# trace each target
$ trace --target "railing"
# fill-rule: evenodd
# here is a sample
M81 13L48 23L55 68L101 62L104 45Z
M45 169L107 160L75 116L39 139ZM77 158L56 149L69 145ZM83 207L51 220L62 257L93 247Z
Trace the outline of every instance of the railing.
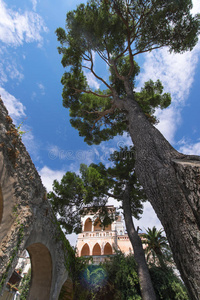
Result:
M79 234L78 237L79 238L91 238L102 237L100 238L105 237L113 237L117 235L116 231L97 231L91 232L92 231L88 232L84 232Z

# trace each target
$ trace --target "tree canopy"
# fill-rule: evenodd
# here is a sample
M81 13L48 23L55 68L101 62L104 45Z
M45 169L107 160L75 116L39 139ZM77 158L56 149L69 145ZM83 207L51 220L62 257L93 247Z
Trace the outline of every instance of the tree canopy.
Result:
M55 212L58 213L58 219L60 223L66 231L68 233L76 232L77 233L81 232L81 215L87 212L87 206L89 210L93 209L93 211L101 215L102 226L106 226L113 220L114 216L108 215L105 207L109 198L112 197L119 201L123 201L123 194L126 183L128 183L132 186L130 196L130 202L131 212L134 217L138 219L142 211L143 206L142 202L146 201L146 197L142 188L138 181L134 171L134 147L126 148L116 151L111 155L110 159L113 164L113 167L106 168L102 163L96 164L92 163L89 167L84 164L80 164L80 176L73 172L66 172L60 183L56 179L53 184L53 192L48 193L48 197Z
M71 124L79 130L79 134L85 137L85 141L89 144L98 144L104 140L108 140L114 136L128 130L126 116L126 110L122 105L129 93L127 87L135 90L135 79L139 72L139 67L135 60L137 55L163 47L167 46L170 51L181 52L192 49L197 42L197 34L199 30L199 16L192 16L190 12L192 5L192 0L136 0L92 0L85 4L79 5L76 10L67 13L66 24L66 31L60 27L56 31L58 40L62 45L57 49L62 56L62 63L66 70L61 81L63 85L63 105L70 110ZM165 108L171 103L170 95L164 92L160 81L154 82L150 80L140 91L135 91L135 98L151 121L155 123L155 118L151 117L156 107ZM100 90L93 90L89 87L84 70L90 71L101 84ZM96 54L108 67L104 70L110 75L105 79L98 74L96 66Z
M61 44L58 50L62 55L62 63L66 70L62 78L63 90L63 105L70 109L71 123L85 139L88 144L99 143L125 131L129 132L136 150L136 160L135 169L140 182L144 188L147 196L162 223L168 238L177 265L193 299L198 299L200 294L199 289L200 282L199 271L200 263L199 256L200 252L197 237L199 233L199 223L198 210L195 200L190 197L190 181L193 171L189 174L188 184L177 175L177 168L182 174L180 160L193 158L180 153L172 147L152 124L156 119L151 115L156 107L166 108L170 102L170 94L163 94L163 88L160 82L149 81L140 92L136 88L136 77L139 71L135 58L140 54L164 47L174 52L181 53L188 50L192 50L196 44L200 30L200 14L193 16L190 11L192 7L192 0L92 0L85 4L78 5L77 9L68 13L66 21L66 32L62 28L57 29L57 37ZM99 90L92 90L89 86L84 70L89 71L101 84ZM107 65L104 75L99 74L95 64L99 60ZM190 164L191 169L195 164Z

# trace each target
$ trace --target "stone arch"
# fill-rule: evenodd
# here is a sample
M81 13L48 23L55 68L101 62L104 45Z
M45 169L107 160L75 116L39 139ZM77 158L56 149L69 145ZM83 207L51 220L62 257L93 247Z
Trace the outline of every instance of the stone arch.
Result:
M101 255L101 249L99 244L97 243L96 243L93 248L92 255Z
M81 256L86 256L90 255L90 250L88 244L87 243L83 245L85 246L82 247L81 253Z
M59 299L65 300L69 300L73 299L73 283L71 279L67 279L64 283L62 287L60 292L58 300Z
M1 224L3 216L3 198L1 184L0 186L0 224Z
M34 243L27 247L27 250L29 254L31 261L31 284L28 299L38 299L43 300L50 299L50 294L52 279L52 260L51 255L47 247L41 243Z
M97 218L94 223L94 231L101 231L101 222L99 218Z
M113 253L111 245L107 242L104 248L104 255L112 255Z
M84 225L84 231L92 231L92 220L89 218L87 218Z

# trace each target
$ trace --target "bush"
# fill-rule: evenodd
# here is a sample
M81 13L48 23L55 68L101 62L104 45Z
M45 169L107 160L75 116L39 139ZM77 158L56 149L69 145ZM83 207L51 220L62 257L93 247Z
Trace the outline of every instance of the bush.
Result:
M175 275L173 269L172 269L168 267L164 268L153 266L150 269L150 273L152 281L156 294L158 300L162 299L167 300L189 300L189 299L186 288L185 287L181 280Z

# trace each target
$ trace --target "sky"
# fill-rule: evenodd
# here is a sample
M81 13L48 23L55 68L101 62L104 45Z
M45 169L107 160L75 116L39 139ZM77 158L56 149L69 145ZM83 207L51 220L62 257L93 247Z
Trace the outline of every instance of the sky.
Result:
M58 53L57 48L59 44L56 37L55 30L59 27L65 28L66 13L85 1L77 0L22 0L18 1L10 0L5 1L0 0L0 94L16 126L21 125L25 133L22 139L42 179L44 185L48 191L52 190L53 179L60 181L63 175L68 171L78 172L80 163L104 162L107 166L109 155L115 150L119 150L120 146L133 144L128 136L115 137L112 141L102 143L98 146L88 146L84 140L70 124L68 110L62 106L62 86L60 82L64 69L61 64L61 57ZM157 50L144 55L139 59L141 71L137 80L138 89L144 82L150 79L154 80L161 79L166 92L170 92L172 97L172 104L165 110L156 112L160 121L157 127L171 144L182 153L200 155L200 128L199 124L200 106L200 41L192 51L181 54L170 54L167 49ZM134 223L143 230L149 227L161 227L160 223L152 209L150 203L146 203L142 218ZM99 88L99 83L88 72L86 75L91 88ZM193 13L200 13L200 0L193 0ZM76 235L68 236L73 246L76 241ZM110 204L116 204L111 198Z

